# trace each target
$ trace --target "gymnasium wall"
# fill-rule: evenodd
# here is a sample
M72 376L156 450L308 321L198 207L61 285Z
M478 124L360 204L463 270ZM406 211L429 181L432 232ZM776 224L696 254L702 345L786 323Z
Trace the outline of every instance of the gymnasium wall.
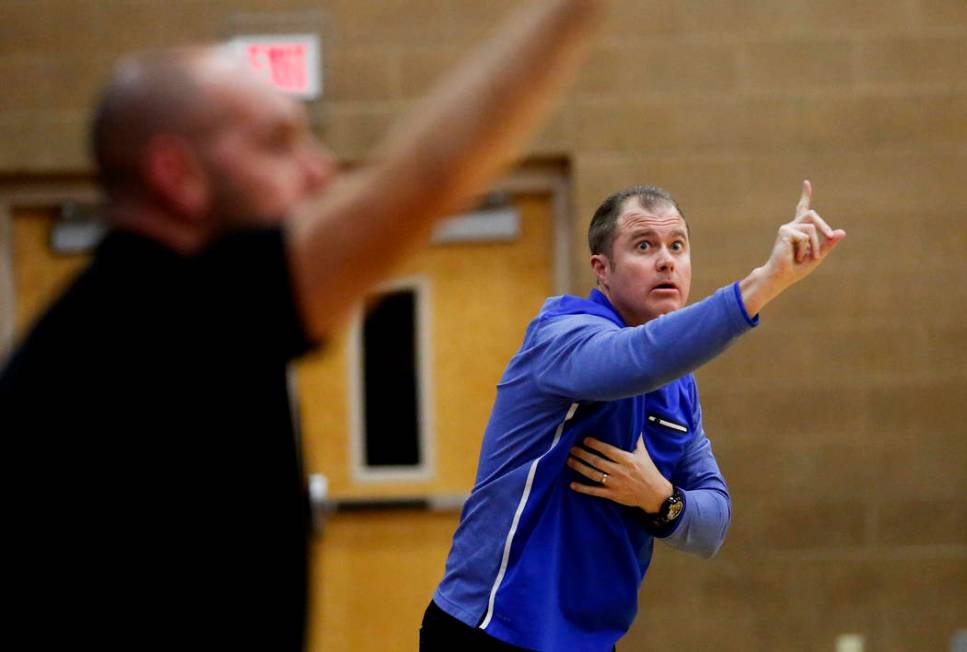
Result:
M816 209L849 236L823 269L765 310L759 329L698 374L707 430L733 492L734 520L728 541L716 561L694 560L660 547L642 592L639 618L622 649L701 650L832 650L839 634L862 634L868 650L947 650L956 630L967 630L967 424L967 279L967 4L962 0L621 0L593 45L584 71L526 157L564 162L570 169L574 215L573 290L584 292L591 284L582 243L589 216L603 195L631 183L658 183L677 195L693 230L694 299L742 276L766 259L778 224L791 218L803 177L814 181ZM310 105L314 126L342 160L360 161L387 126L516 3L509 0L116 0L0 0L0 185L88 175L83 132L93 92L117 54L131 49L222 38L253 24L268 31L319 30L324 38L325 98Z

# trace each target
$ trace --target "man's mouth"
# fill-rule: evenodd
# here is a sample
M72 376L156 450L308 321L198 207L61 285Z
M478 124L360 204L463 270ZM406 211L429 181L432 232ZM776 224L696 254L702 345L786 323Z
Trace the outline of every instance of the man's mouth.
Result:
M660 283L653 286L652 291L673 291L678 292L678 287L674 283L668 282Z

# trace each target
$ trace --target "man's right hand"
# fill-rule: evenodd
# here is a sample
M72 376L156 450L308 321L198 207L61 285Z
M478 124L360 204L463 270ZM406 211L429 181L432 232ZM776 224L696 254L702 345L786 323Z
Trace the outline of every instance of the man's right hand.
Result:
M756 269L740 283L740 289L747 312L752 315L758 314L765 305L792 285L812 273L847 234L841 229L832 229L815 210L811 210L812 188L808 180L803 182L802 192L793 221L781 226L769 260L763 266Z

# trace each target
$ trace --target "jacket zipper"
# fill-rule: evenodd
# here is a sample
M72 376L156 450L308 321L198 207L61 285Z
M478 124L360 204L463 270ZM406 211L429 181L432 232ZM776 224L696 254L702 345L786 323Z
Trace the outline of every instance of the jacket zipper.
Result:
M654 415L648 415L648 421L680 432L687 433L688 429L687 427L661 418Z

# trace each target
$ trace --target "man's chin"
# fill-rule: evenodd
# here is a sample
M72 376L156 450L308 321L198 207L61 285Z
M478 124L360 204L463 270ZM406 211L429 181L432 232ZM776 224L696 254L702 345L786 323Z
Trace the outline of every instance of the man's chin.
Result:
M677 298L667 298L663 299L650 301L646 311L656 317L676 311L682 307L682 302Z
M658 302L652 301L643 306L639 306L636 312L637 318L637 323L628 325L640 325L666 314L673 312L681 307L681 302L664 300Z

